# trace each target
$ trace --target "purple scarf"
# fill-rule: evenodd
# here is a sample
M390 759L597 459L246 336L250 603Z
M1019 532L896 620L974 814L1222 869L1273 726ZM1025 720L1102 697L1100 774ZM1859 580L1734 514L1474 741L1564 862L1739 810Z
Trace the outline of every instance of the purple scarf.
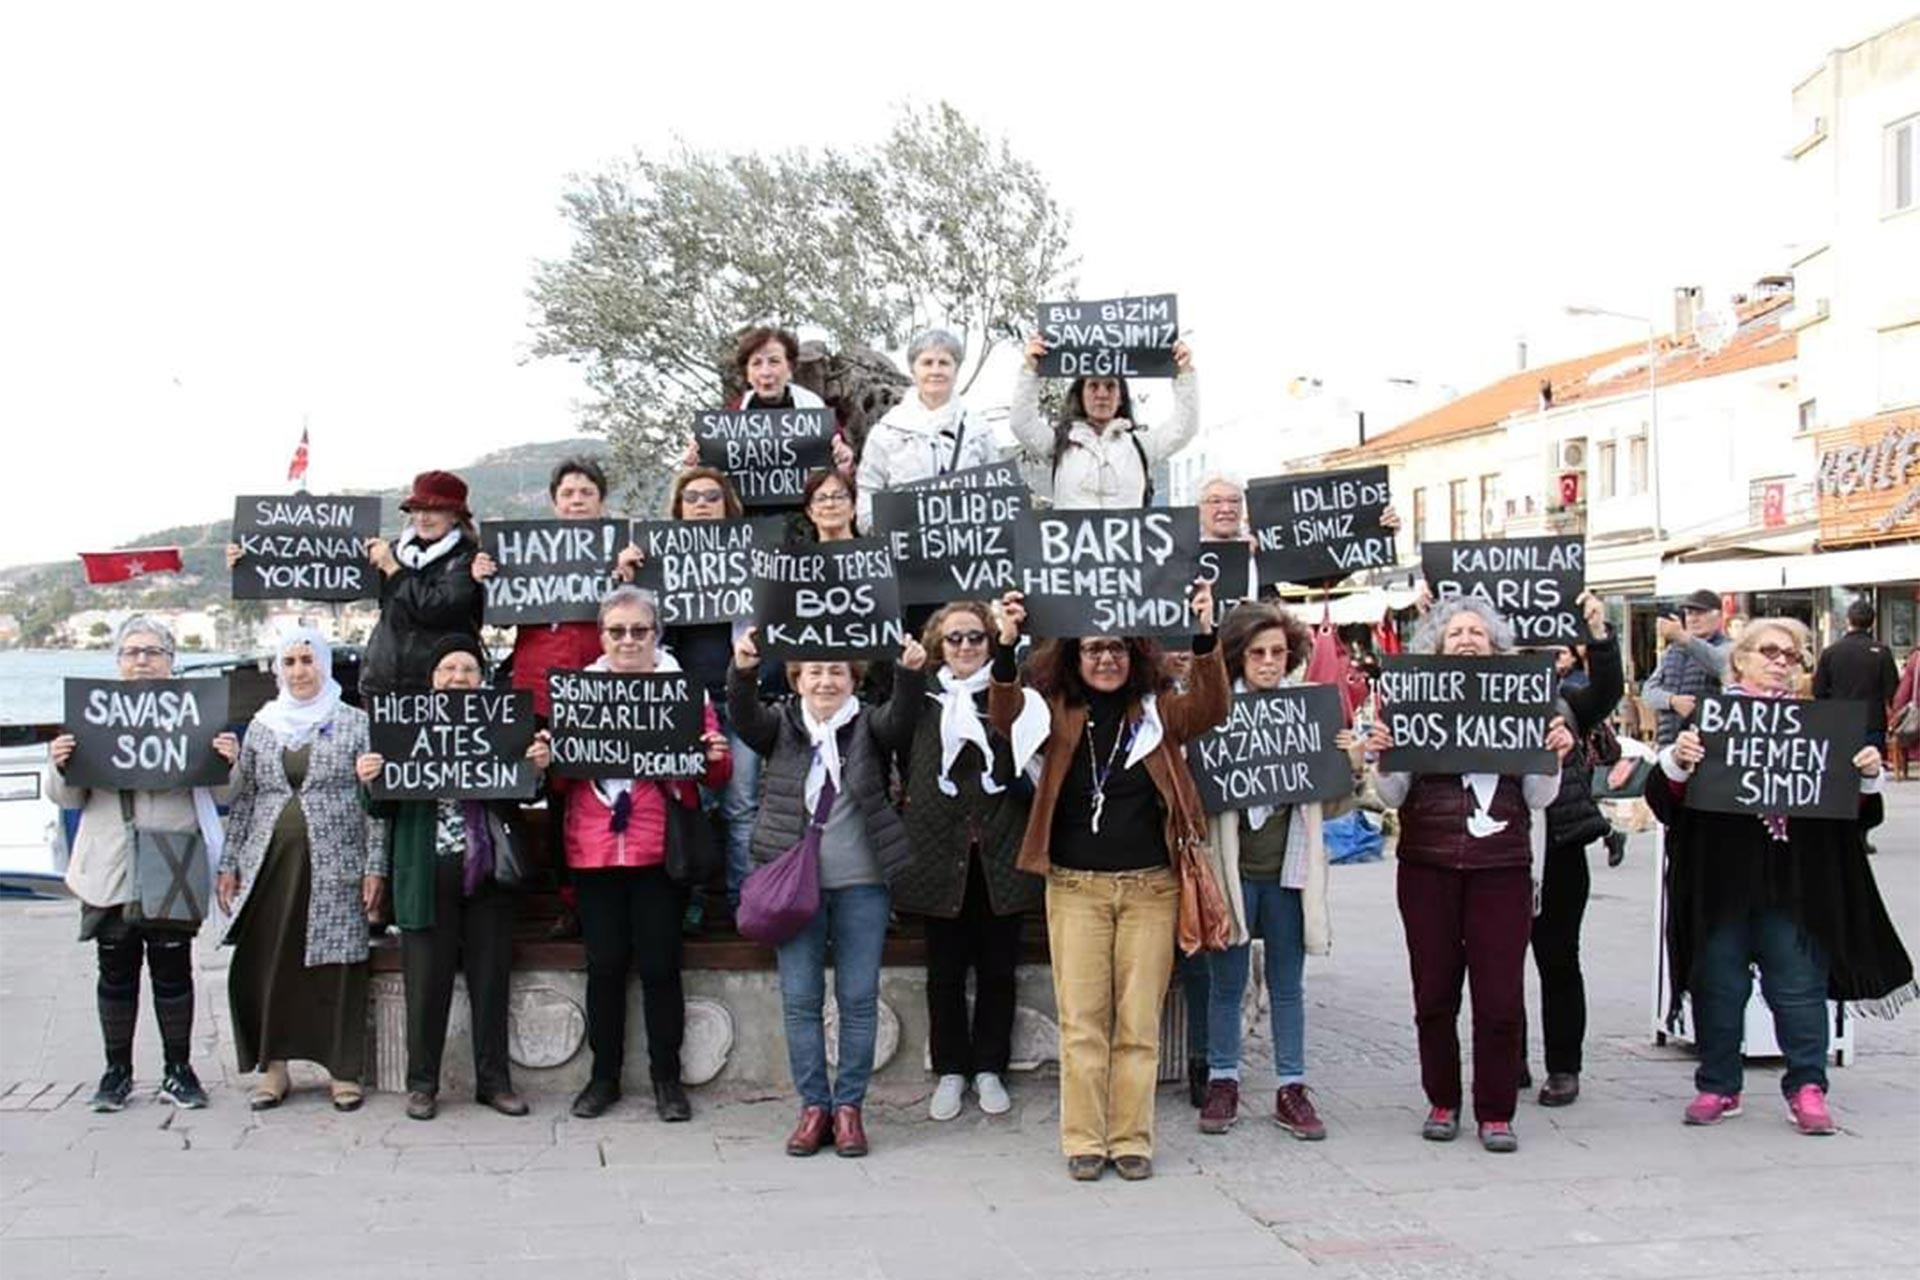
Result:
M466 851L463 864L463 895L469 897L473 896L484 882L492 876L495 864L495 852L484 803L467 799L460 802L466 841Z
M1768 689L1739 682L1727 685L1726 692L1738 695L1765 698L1787 698L1795 696L1790 691ZM1766 828L1773 840L1783 844L1788 842L1788 817L1782 813L1757 815L1759 820Z

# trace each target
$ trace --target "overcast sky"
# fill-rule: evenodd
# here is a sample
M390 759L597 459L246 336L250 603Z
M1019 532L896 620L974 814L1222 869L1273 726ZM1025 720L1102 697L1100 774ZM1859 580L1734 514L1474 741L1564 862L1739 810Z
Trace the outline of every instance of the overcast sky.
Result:
M876 140L900 101L946 98L1039 164L1074 217L1084 296L1175 290L1195 343L1208 420L1256 417L1291 377L1404 377L1465 388L1509 370L1523 334L1541 359L1637 337L1634 325L1565 319L1567 301L1668 315L1673 285L1700 282L1716 297L1786 265L1789 92L1833 47L1861 40L1913 11L1913 0L1858 0L1768 8L1732 3L1297 5L1037 5L526 5L515 15L476 5L14 5L0 19L0 429L0 564L51 558L230 510L233 493L278 488L305 414L313 427L313 488L385 484L507 444L570 435L580 386L564 363L526 363L532 262L567 248L557 205L567 177L639 148L767 149Z

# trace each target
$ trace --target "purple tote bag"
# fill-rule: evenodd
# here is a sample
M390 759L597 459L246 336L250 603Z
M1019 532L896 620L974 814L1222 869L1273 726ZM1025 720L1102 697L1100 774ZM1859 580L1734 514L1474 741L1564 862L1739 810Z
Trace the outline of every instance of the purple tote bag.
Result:
M742 883L735 921L739 933L749 940L776 947L793 938L813 920L820 908L820 879L819 852L824 822L832 807L836 792L831 777L824 782L818 804L801 839L773 860L750 873Z

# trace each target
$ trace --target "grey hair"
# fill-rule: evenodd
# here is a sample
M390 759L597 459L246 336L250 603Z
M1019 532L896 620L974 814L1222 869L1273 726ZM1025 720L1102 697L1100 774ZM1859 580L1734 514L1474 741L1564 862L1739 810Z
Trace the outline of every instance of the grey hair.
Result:
M658 612L656 598L652 592L631 584L623 584L612 589L601 601L598 612L598 621L603 625L609 613L614 609L629 606L637 606L644 610L651 624L658 625Z
M1479 616L1486 626L1493 649L1497 654L1514 652L1515 638L1511 625L1492 605L1477 596L1463 595L1447 599L1436 605L1421 623L1409 644L1410 652L1433 655L1440 651L1441 640L1449 622L1459 614L1470 612Z
M913 337L907 349L907 363L911 366L920 354L932 348L944 348L951 354L957 367L965 359L965 349L960 339L947 330L934 328L921 331Z
M130 635L148 635L156 638L169 657L175 656L176 644L174 635L165 623L148 615L135 613L124 620L115 631L113 639L116 654Z
M1215 485L1227 485L1244 497L1247 486L1239 479L1222 471L1214 471L1206 474L1194 491L1196 497L1205 493L1207 489Z

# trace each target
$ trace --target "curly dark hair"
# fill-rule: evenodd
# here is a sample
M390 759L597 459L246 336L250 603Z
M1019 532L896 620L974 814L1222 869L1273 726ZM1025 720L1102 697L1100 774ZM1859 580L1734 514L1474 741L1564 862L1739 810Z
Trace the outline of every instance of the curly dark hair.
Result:
M790 369L797 367L799 360L799 343L795 333L785 328L760 324L743 330L737 335L733 366L743 380L751 357L770 342L778 342L785 351Z
M1312 635L1307 626L1278 603L1261 600L1243 602L1234 608L1223 621L1220 630L1220 643L1230 679L1240 679L1244 675L1244 652L1256 635L1264 631L1277 628L1284 631L1288 650L1287 674L1291 675L1304 667L1311 655Z
M1026 682L1044 697L1060 696L1068 705L1080 705L1089 701L1089 691L1080 676L1080 640L1075 638L1041 641L1028 657L1025 666ZM1122 691L1131 702L1149 693L1162 694L1173 686L1165 670L1160 646L1150 639L1128 636L1124 640L1129 658L1128 677Z

